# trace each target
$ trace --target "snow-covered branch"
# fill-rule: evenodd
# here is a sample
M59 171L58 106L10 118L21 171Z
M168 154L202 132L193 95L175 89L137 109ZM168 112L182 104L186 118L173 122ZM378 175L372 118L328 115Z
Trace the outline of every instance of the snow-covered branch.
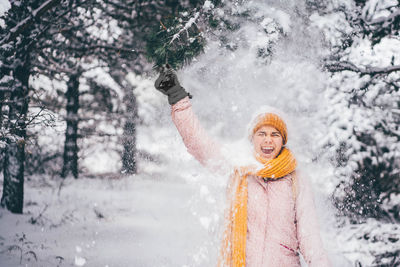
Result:
M0 92L12 92L12 88L11 88L8 86L0 86ZM5 103L2 99L1 102L2 104Z
M187 32L192 26L194 23L195 25L198 18L199 18L200 12L196 12L194 16L188 20L188 21L183 28L179 30L176 34L174 34L169 44L171 44L177 39L178 39L183 32Z
M71 46L66 47L65 49L70 49L76 51L88 51L92 50L101 49L112 50L117 52L134 53L144 53L144 51L128 48L123 47L119 47L110 45L94 45L84 46L86 45L78 47L72 46Z
M400 17L400 9L397 10L389 15L390 16L384 17L386 16L379 17L373 20L365 22L368 23L366 24L373 25L382 24L382 27L388 27L390 23L393 23L396 19L396 18Z
M118 9L122 9L127 11L131 13L134 12L136 7L136 6L134 5L138 3L133 2L129 5L128 3L128 5L123 2L117 1L104 1L105 3L110 5Z
M325 64L325 67L328 71L333 72L350 71L358 73L361 75L378 75L382 74L384 75L389 74L393 72L400 71L400 65L397 65L380 68L381 67L359 67L350 62L344 61L340 62L332 62Z
M56 65L56 63L54 63L51 65L45 65L40 63L36 63L32 66L34 66L40 69L55 73L62 73L71 74L76 72L76 70L75 69L67 68Z
M30 25L34 20L38 20L44 13L60 3L62 1L60 0L48 0L39 7L32 12L32 14L20 22L10 30L8 34L4 39L0 41L0 44L4 44L8 43L12 41Z

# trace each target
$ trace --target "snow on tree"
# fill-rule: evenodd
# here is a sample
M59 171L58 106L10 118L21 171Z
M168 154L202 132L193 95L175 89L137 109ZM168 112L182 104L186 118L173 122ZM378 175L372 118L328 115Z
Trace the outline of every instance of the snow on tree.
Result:
M2 116L1 141L4 145L4 151L3 170L4 178L3 193L1 201L2 205L11 211L17 213L22 213L23 207L23 195L26 128L29 122L28 114L29 92L30 88L29 83L29 79L32 72L32 62L35 57L35 47L37 44L37 40L49 26L56 15L55 6L61 4L59 0L49 0L45 1L11 1L11 7L3 17L5 27L1 27L0 32L0 47L1 55L0 59L1 63L0 68L2 75L1 84L3 100L2 107Z
M331 74L325 94L329 102L325 116L326 124L329 130L324 137L325 153L335 164L335 175L338 179L333 196L334 202L343 218L360 227L360 231L351 238L372 242L368 237L369 227L362 229L362 224L375 218L377 224L395 224L399 222L400 203L396 200L399 195L399 157L400 153L399 130L399 96L400 62L397 56L399 52L398 27L398 13L400 9L398 1L372 1L339 1L321 2L311 18L314 25L324 32L326 42L331 51L324 64L326 68ZM398 264L399 251L391 246L391 239L380 237L380 247L386 249L374 251L373 266L392 265ZM380 233L382 237L387 233Z
M398 32L397 15L400 9L397 1L365 1L346 6L343 5L324 10L337 20L326 20L319 25L325 32L327 37L333 33L340 36L334 42L346 44L346 40L352 40L345 46L339 47L332 43L332 56L327 61L325 66L332 74L328 96L332 102L331 110L333 115L328 120L333 133L327 144L332 150L336 150L338 173L342 180L337 189L338 204L343 213L357 214L362 217L384 218L390 221L395 220L399 206L384 208L383 202L400 193L398 164L399 150L399 137L398 126L400 119L398 112L400 62L396 56L400 44L396 36ZM314 19L325 16L315 15Z

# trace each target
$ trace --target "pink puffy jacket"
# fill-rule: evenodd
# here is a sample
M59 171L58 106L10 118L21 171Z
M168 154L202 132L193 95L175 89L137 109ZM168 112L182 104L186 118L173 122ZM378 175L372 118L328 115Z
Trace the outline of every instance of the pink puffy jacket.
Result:
M246 248L246 267L283 267L300 266L299 252L302 254L309 267L322 267L330 265L321 242L311 187L304 178L297 177L297 197L293 198L292 181L290 175L280 179L266 182L258 177L252 176L248 177L248 224ZM210 167L214 159L218 160L221 156L218 145L213 142L202 127L193 112L189 98L186 97L172 106L172 118L189 152L203 165Z

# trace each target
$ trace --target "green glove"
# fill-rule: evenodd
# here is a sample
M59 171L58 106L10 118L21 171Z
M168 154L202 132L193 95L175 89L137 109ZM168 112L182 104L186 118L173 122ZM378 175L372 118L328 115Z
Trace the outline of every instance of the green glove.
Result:
M176 74L171 67L167 64L166 66L162 68L159 76L155 82L155 88L164 94L168 96L168 101L170 105L176 104L179 101L187 96L192 97L189 93L186 92L184 88L180 85Z

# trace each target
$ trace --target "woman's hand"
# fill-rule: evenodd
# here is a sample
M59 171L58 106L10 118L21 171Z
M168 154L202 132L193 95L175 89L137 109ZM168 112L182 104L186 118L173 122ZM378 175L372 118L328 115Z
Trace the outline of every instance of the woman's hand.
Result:
M167 65L163 66L162 68L159 76L155 82L155 88L159 91L168 96L168 101L171 106L187 96L191 97L191 95L185 91L185 89L181 86L179 82L176 74L172 68L167 64Z

